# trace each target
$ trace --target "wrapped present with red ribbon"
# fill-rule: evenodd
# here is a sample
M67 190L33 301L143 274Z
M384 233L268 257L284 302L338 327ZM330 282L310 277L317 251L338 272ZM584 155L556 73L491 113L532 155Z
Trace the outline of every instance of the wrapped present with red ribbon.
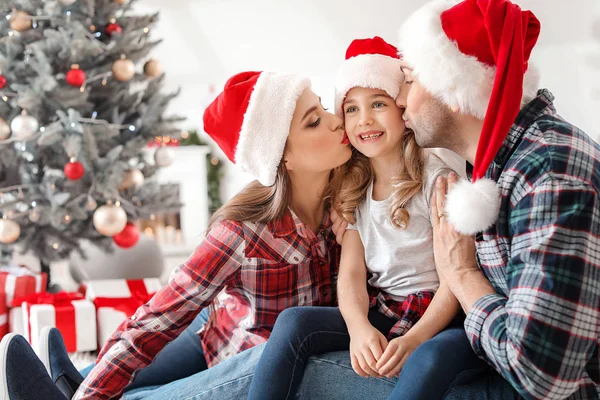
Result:
M87 298L93 301L96 308L97 318L99 349L103 346L121 323L127 318L132 316L138 308L148 302L152 297L162 286L158 278L154 278L139 280L124 280L120 279L87 281L84 286Z
M21 307L24 327L24 335L34 349L38 349L41 330L46 326L55 327L61 332L66 348L68 352L76 352L93 351L97 349L95 305L79 293L69 293L65 292L53 293L43 292L15 298L11 304L14 308Z
M32 271L24 266L9 265L0 267L0 293L5 293L5 304L9 307L14 298L25 296L35 293L45 292L47 284L47 274Z
M5 294L1 293L0 296L0 339L9 332L8 319L8 308L6 304L5 298Z

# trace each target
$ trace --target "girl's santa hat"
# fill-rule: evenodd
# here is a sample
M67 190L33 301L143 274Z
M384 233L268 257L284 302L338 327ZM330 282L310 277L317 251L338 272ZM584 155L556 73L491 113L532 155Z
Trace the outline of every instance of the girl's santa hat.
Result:
M235 75L228 80L223 91L207 108L204 113L204 129L231 161L253 176L264 186L272 186L275 182L277 170L282 158L297 101L306 88L310 88L310 80L296 75L268 72L243 72Z
M413 67L413 75L423 87L450 107L484 120L474 163L472 182L461 181L447 196L446 210L449 220L460 233L473 234L486 229L495 223L500 208L500 192L495 182L484 178L488 169L502 145L522 106L532 100L536 96L539 78L534 70L528 64L531 52L539 36L540 23L530 11L523 11L516 5L507 0L467 0L460 2L445 0L436 0L424 6L413 14L400 29L399 38L403 59Z
M355 39L349 46L346 52L345 60L341 66L337 76L335 87L335 110L338 115L343 115L343 103L349 90L355 87L359 87L383 90L395 99L399 93L399 89L404 77L401 68L400 58L396 47L386 42L380 37L376 36L368 39Z

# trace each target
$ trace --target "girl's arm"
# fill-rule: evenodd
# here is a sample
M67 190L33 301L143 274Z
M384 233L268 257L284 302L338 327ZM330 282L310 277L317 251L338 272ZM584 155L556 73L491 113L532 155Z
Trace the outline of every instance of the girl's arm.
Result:
M352 366L356 373L362 376L380 376L375 367L378 360L387 346L387 340L379 331L372 326L368 320L369 300L367 289L367 270L364 255L364 247L357 230L348 230L343 237L342 251L338 281L338 299L340 311L345 321L351 338L350 349Z

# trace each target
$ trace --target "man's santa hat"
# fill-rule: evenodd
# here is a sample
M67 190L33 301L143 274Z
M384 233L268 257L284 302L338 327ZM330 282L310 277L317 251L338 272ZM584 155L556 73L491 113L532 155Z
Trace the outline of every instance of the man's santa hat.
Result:
M282 158L297 101L304 91L310 87L310 80L296 75L268 72L242 72L231 77L227 82L224 89L203 113L204 129L219 146L231 161L253 176L264 186L272 186L275 182L277 170Z
M397 97L404 76L401 70L400 58L396 47L384 41L381 37L376 36L372 38L354 40L347 49L345 59L338 72L335 85L335 113L343 116L343 103L349 90L355 87L359 87L383 90L393 98Z
M460 233L473 234L486 229L495 223L500 208L500 192L494 181L484 178L488 169L502 145L522 106L532 100L537 94L539 77L528 64L529 58L540 32L540 23L530 11L523 11L516 5L507 0L467 0L460 2L445 0L436 0L424 6L413 14L400 29L399 38L403 59L413 67L413 75L426 90L450 107L484 120L474 163L472 182L461 181L447 196L446 209L448 219Z

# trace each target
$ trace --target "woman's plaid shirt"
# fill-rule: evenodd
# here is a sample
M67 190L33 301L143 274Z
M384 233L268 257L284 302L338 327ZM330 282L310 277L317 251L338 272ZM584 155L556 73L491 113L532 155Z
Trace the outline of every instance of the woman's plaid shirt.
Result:
M99 399L117 398L132 378L133 373L148 365L159 351L182 332L203 308L211 306L212 310L208 323L199 334L208 365L212 366L242 351L264 342L268 339L278 314L286 308L296 306L336 306L336 286L340 251L332 232L328 212L316 236L290 211L281 220L265 224L244 223L225 221L214 227L188 260L175 269L170 278L168 285L159 291L150 302L143 306L130 318L123 322L100 352L97 365L80 387L74 398Z

